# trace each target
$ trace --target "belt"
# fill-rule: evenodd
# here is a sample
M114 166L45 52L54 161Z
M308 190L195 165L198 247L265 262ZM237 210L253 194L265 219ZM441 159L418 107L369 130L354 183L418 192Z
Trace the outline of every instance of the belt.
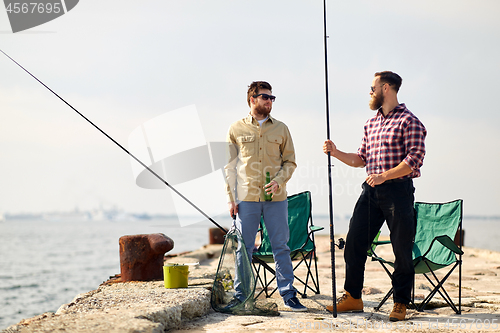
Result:
M409 181L413 179L411 178L399 178L397 179L391 179L384 182L383 184L397 183L402 182Z

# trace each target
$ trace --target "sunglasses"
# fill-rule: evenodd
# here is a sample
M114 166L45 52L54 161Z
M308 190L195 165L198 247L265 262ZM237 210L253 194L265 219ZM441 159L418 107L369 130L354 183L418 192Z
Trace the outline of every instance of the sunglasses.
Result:
M372 86L370 87L372 92L375 92L375 88L377 87ZM388 84L390 86L392 85L389 83L385 83L380 86L382 87L386 84Z
M261 96L264 101L267 101L269 99L272 101L270 102L275 102L276 97L272 95L264 94L258 94L251 97L256 98L260 96Z

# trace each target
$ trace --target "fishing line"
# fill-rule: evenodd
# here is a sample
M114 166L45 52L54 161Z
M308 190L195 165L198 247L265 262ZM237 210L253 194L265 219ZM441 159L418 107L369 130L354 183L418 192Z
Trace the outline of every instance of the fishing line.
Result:
M336 318L337 316L336 291L336 286L335 279L336 281L335 270L335 242L334 237L333 214L332 184L332 179L331 170L332 166L331 161L331 156L328 151L328 172L329 194L329 202L330 224L330 237L331 259L332 281L333 312L333 317ZM324 17L324 48L325 68L326 112L327 135L327 139L330 139L330 125L329 111L328 74L327 51L327 21L326 4L326 0L323 1Z
M75 108L59 95L25 68L2 50L0 48L0 52L2 53L42 85L72 109L104 135L119 147L141 165L168 187L188 203L206 218L225 233L226 233L226 230L188 199L173 187L153 170L136 157L123 146L105 132L84 115Z

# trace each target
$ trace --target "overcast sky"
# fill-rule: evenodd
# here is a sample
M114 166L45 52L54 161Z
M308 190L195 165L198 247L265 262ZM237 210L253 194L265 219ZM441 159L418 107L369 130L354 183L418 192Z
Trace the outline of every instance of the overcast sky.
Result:
M314 214L328 213L327 159L321 150L326 137L322 1L158 1L106 1L84 0L68 13L50 22L23 32L12 34L5 10L0 9L0 48L19 62L120 143L127 147L131 133L147 121L171 111L191 105L196 107L207 142L224 141L229 124L247 115L246 90L252 80L269 81L277 98L271 114L288 125L295 143L298 167L289 184L289 194L311 190ZM410 1L390 0L328 1L328 54L330 89L331 136L341 150L355 152L360 144L364 122L374 114L368 107L370 85L375 71L393 70L404 78L398 98L424 123L428 131L427 150L421 177L415 183L417 201L442 202L463 198L465 215L500 215L500 183L498 175L500 160L500 114L498 104L500 68L500 2L496 0ZM0 211L11 213L82 209L115 206L133 212L172 214L176 212L170 190L145 190L136 185L130 159L124 152L4 56L0 55ZM342 216L351 213L365 175L364 169L352 169L333 160L334 211ZM190 135L189 121L178 125L177 140L166 140L165 145L176 145ZM220 195L223 186L207 190ZM225 211L225 202L215 203Z

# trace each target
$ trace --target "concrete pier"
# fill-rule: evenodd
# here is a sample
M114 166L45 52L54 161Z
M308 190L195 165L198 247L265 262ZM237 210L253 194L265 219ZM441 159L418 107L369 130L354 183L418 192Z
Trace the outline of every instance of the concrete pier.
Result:
M147 282L108 283L92 291L77 296L71 303L63 305L56 313L46 313L8 327L7 332L161 332L167 331L178 332L262 332L299 332L340 330L347 331L381 331L394 330L408 332L420 331L439 332L479 332L500 331L500 253L464 247L462 282L462 315L456 315L439 296L435 296L430 308L422 312L408 310L407 321L392 323L387 319L393 305L391 298L377 313L373 309L390 288L390 280L378 263L368 260L366 265L365 284L363 299L365 306L363 313L349 314L340 314L335 318L325 310L326 305L332 304L332 286L330 260L330 242L328 236L316 236L321 294L315 295L309 293L307 299L301 299L302 303L309 308L309 312L295 313L285 308L279 296L274 296L280 312L280 317L244 316L228 315L214 312L210 307L210 289L217 266L222 245L208 245L198 250L169 260L178 263L200 262L200 266L190 266L189 287L181 289L164 289L163 281ZM343 290L344 274L343 251L336 250L336 284L339 297ZM445 287L454 301L458 296L458 271L448 279ZM426 280L417 274L415 295L417 299L429 293ZM378 251L378 255L390 255L391 247Z

